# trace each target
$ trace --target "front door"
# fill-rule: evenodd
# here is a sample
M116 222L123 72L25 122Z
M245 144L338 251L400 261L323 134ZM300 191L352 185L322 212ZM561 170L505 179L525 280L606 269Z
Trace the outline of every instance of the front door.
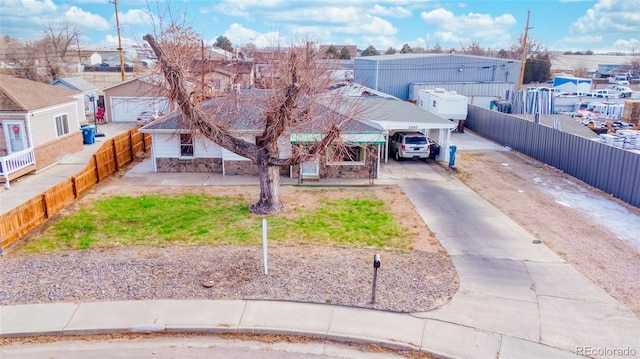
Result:
M9 140L7 142L8 150L9 154L21 151L28 148L27 140L24 122L23 121L3 120L3 126L5 130L5 138Z

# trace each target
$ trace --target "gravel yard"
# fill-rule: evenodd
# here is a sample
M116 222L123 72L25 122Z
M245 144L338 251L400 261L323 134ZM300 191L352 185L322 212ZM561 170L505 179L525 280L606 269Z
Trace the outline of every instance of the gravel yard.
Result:
M281 198L290 211L297 206L311 208L318 199L352 196L354 191L373 191L393 208L393 212L412 237L414 250L405 252L306 245L269 243L268 275L264 274L261 246L199 246L121 247L36 254L9 251L0 261L0 270L3 274L3 284L0 290L0 305L32 303L123 300L169 298L290 300L294 301L337 304L402 312L431 310L449 301L458 288L457 275L449 258L398 187L379 187L359 189L306 190L284 185L281 189ZM218 187L214 186L173 188L129 186L123 179L114 178L101 185L60 214L70 213L89 201L118 194L168 193L185 192L235 196L240 195L257 198L258 186ZM378 273L375 305L371 303L371 287L373 275L373 257L376 253L381 255L382 266ZM36 236L54 220L30 234Z

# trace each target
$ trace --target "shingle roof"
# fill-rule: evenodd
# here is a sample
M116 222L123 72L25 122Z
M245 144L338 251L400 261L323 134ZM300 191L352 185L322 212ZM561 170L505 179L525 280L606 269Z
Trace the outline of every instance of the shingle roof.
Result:
M217 120L218 125L224 126L231 131L261 133L264 128L264 110L263 105L273 92L269 90L244 90L238 97L237 103L228 97L212 99L201 104L203 110ZM314 121L302 123L292 128L290 132L304 132L308 133L322 131L334 122L345 121L344 116L321 104L314 105ZM179 111L175 111L145 126L143 132L154 132L158 130L187 130L191 128L187 121L182 121L182 116ZM377 124L361 119L352 119L345 122L342 128L343 133L383 132L384 130Z
M50 106L69 102L73 100L72 96L81 94L81 92L38 82L24 79L8 75L0 74L0 111L27 111L34 110Z
M80 77L70 77L60 78L55 80L50 83L51 85L55 85L59 83L64 85L69 88L84 92L87 91L94 91L97 89L94 85Z

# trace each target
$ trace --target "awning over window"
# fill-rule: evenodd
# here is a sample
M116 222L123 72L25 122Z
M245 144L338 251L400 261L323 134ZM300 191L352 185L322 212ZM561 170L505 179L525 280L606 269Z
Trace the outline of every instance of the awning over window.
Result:
M354 144L371 144L380 145L386 143L384 133L348 133L346 134L342 134L343 141ZM310 144L319 142L327 134L299 133L291 133L290 140L291 144Z

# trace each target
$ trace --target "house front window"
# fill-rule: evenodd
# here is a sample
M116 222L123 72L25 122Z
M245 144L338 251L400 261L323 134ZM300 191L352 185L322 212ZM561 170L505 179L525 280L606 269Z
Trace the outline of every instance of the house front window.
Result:
M59 137L65 135L69 133L69 127L68 118L66 114L58 116L55 117L55 123L57 135Z
M180 150L181 156L194 156L194 149L193 138L192 134L180 134Z
M327 164L332 165L364 165L365 151L365 146L335 146L328 149L328 153Z

